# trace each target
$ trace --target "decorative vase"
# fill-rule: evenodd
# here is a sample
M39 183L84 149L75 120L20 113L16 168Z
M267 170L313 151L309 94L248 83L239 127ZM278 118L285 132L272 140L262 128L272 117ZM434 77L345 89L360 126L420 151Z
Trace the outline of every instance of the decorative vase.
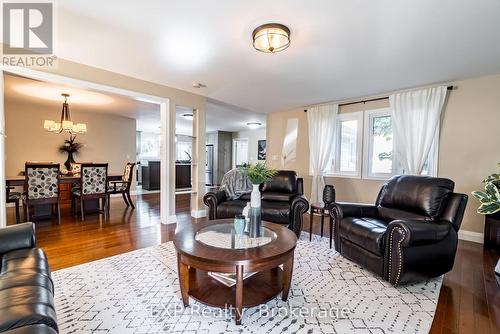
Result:
M241 215L239 215L234 218L234 228L237 236L242 236L244 232L245 228L245 217Z
M335 189L333 185L327 185L324 187L323 194L323 202L325 207L327 207L335 201L336 194L335 193Z
M258 208L256 207L260 208L261 206L261 196L259 188L259 184L253 184L253 189L251 193L251 207Z
M261 233L261 228L262 224L261 217L261 195L259 189L259 184L253 184L253 189L251 193L251 200L249 214L250 221L249 226L249 236L252 238L260 237Z
M64 164L67 170L70 171L71 169L71 164L74 163L75 163L75 161L73 157L73 153L71 152L66 152L68 153L68 157Z
M244 207L242 211L242 215L244 216L245 220L245 233L248 233L249 231L249 222L250 224L249 211L251 206L250 202L247 202L246 206Z

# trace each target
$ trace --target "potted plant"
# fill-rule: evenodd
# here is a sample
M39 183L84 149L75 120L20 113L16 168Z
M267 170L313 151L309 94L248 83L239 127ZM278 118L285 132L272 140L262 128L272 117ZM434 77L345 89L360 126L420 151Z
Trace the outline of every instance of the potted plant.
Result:
M477 208L477 213L485 215L485 224L484 245L486 249L492 249L498 251L500 250L500 246L497 242L496 235L500 229L500 174L494 173L483 180L484 187L484 191L473 191L472 195L480 201L481 205ZM500 163L498 163L499 167Z
M71 163L75 163L74 156L75 155L77 155L79 151L83 146L81 143L75 142L76 136L71 135L69 139L66 139L63 145L59 146L59 151L63 153L67 153L68 156L66 161L64 164L66 168L66 170L70 171L71 169Z
M477 213L487 215L494 214L500 211L500 174L495 173L490 175L482 181L484 183L484 187L485 191L473 191L472 195L478 199L481 204L478 208ZM497 164L500 166L500 163Z
M251 203L249 212L250 220L250 237L256 237L260 235L261 219L261 195L259 189L260 184L269 181L273 176L277 175L277 170L269 168L263 163L258 163L254 165L246 164L241 167L242 172L246 175L252 184L253 189L251 193Z

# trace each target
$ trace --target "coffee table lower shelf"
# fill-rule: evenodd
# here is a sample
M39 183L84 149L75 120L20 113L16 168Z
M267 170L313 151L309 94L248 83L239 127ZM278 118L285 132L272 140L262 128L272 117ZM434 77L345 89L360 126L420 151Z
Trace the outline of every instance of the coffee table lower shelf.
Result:
M209 276L207 271L191 268L189 270L189 295L198 301L208 306L224 308L227 307L236 307L236 285L229 287ZM248 308L264 304L268 301L278 296L283 291L283 272L281 268L276 268L259 272L243 281L243 290L242 307Z

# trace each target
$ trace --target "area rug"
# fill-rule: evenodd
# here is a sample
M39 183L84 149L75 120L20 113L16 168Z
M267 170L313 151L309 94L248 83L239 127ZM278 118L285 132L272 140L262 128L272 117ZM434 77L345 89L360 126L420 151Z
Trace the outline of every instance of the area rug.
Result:
M284 302L278 297L262 306L246 309L240 326L235 325L232 311L207 307L191 299L188 309L182 306L177 274L176 253L172 242L127 253L54 272L53 276L56 289L56 308L61 333L276 333L280 332L293 333L427 333L431 326L442 282L442 278L396 288L343 257L334 250L329 248L327 239L316 237L310 243L308 234L304 234L297 244L292 284L288 301Z

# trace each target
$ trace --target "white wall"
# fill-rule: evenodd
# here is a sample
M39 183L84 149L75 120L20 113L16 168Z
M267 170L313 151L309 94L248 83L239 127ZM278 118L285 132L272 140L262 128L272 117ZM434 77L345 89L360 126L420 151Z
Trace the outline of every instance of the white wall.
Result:
M233 139L237 139L241 138L248 139L248 143L249 147L248 146L249 156L249 163L254 164L258 162L257 160L258 144L258 140L266 140L266 127L262 127L257 129L237 132L233 132Z

